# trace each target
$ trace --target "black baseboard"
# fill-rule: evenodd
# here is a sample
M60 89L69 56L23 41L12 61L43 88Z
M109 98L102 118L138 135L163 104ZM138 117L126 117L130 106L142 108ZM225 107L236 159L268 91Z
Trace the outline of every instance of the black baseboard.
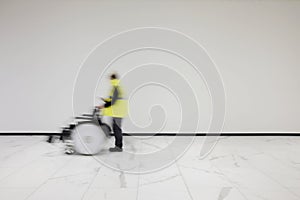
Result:
M294 133L289 132L283 133L285 132L280 133L276 132L266 132L268 133L260 132L244 132L239 133L235 132L228 132L224 133L123 133L124 136L300 136L300 132L292 132ZM61 134L62 133L54 132L6 132L2 132L1 134L0 132L0 136L45 136L56 135L60 136Z

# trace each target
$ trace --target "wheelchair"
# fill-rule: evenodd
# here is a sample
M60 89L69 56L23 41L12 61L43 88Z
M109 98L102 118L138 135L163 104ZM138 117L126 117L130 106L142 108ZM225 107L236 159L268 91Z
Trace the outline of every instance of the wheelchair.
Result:
M100 152L104 148L108 141L111 136L111 130L110 126L102 122L102 117L99 113L99 109L95 107L91 114L84 114L75 118L74 121L67 126L62 128L62 132L61 133L60 138L65 144L65 153L68 154L75 154L73 153L84 155L94 155ZM50 136L48 140L51 143L53 139L53 136Z

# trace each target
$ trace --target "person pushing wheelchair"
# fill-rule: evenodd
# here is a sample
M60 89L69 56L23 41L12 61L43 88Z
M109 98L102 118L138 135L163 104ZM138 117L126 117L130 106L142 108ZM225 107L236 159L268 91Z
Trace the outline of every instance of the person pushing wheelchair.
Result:
M115 138L115 146L110 148L109 149L110 152L122 152L123 150L123 142L122 123L122 119L126 116L127 112L127 102L124 98L124 95L123 90L120 84L120 81L117 74L113 72L110 76L111 89L108 98L103 98L101 99L105 102L103 105L97 106L97 108L102 109L102 115L112 117L112 127Z

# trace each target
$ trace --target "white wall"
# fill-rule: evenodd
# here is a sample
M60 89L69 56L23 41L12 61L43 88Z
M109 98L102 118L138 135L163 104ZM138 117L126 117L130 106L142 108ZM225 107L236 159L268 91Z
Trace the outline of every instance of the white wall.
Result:
M217 65L223 80L227 98L224 131L231 132L243 132L264 131L288 132L300 130L299 116L300 112L300 61L299 57L300 47L300 2L293 1L161 1L12 1L0 1L0 112L0 131L52 131L56 129L72 116L72 90L78 69L91 50L98 44L113 34L126 30L138 27L163 27L173 29L187 34L202 44ZM198 131L205 131L208 126L211 113L209 94L202 83L196 86L200 100L201 114L200 118L201 124ZM179 118L173 114L165 131L173 131ZM146 114L140 113L141 117L136 116L134 120L142 125L147 124ZM122 65L131 64L125 60L120 60L115 70L122 71ZM170 64L175 69L180 71L179 63L169 58ZM103 87L100 91L105 92L108 87ZM141 103L143 99L139 97L137 101ZM144 53L140 58L148 57ZM164 95L160 90L156 93ZM160 56L152 53L153 57ZM133 131L127 126L128 131Z

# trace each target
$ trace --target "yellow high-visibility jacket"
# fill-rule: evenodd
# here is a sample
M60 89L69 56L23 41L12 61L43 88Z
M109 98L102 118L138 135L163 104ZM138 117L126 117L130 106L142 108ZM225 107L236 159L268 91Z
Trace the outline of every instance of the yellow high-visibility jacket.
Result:
M127 114L127 110L128 106L127 104L127 100L125 100L123 95L124 95L123 91L119 83L120 81L117 79L112 79L111 82L112 88L109 95L109 98L105 99L106 102L105 107L102 112L103 115L108 116L122 118L126 116Z

